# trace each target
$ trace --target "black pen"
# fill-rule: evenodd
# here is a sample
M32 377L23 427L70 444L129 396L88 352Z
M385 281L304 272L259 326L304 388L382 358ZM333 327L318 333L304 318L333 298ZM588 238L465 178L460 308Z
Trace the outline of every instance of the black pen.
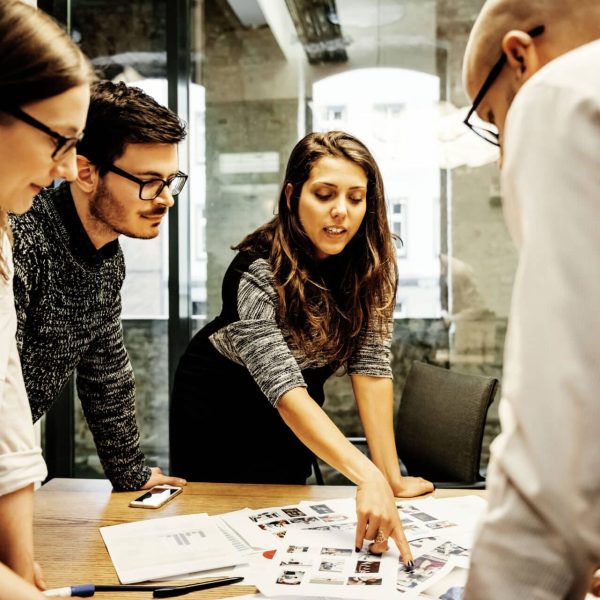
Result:
M192 592L238 583L243 581L244 577L230 577L226 578L186 585L182 585L170 587L164 587L153 592L153 598L163 598L179 596Z
M243 581L244 577L227 577L198 583L173 586L167 584L151 585L103 585L86 584L47 590L42 593L48 597L89 597L93 596L95 592L106 592L129 591L133 592L148 591L153 591L153 597L162 598L173 597L205 589L238 583Z

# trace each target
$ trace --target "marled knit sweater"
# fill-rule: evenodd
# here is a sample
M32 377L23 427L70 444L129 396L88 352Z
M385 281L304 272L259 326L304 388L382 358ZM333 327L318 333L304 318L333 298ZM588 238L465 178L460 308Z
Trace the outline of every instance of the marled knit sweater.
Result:
M120 292L125 274L124 258L117 239L99 250L95 249L78 217L68 183L57 188L45 190L37 196L29 212L11 220L14 236L14 291L18 320L17 341L21 358L24 378L34 421L38 419L51 407L70 375L76 370L77 391L105 473L116 489L139 489L151 476L139 446L139 433L135 417L135 385L133 373L123 339Z

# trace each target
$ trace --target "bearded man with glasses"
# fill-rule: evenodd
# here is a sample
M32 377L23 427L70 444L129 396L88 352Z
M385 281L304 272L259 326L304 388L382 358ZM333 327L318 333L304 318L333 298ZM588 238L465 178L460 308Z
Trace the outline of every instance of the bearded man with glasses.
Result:
M477 134L501 147L503 200L506 222L519 252L506 344L500 413L502 432L492 446L488 477L489 507L472 552L470 573L464 600L528 599L547 600L583 599L589 589L600 594L592 574L600 565L600 314L600 72L600 2L596 0L488 0L476 21L467 46L463 72L465 86L474 104L465 123ZM473 112L489 125L485 128L471 125Z
M34 422L50 409L68 379L75 371L78 394L105 473L117 490L145 489L160 484L183 485L185 480L164 475L157 467L148 467L139 445L139 433L135 417L135 386L133 373L123 341L120 293L125 274L124 258L118 240L119 235L147 239L157 237L162 221L188 178L178 170L178 143L185 138L185 127L174 113L159 104L138 88L102 81L93 85L84 136L64 137L23 111L11 110L12 116L48 134L55 142L54 160L77 144L77 174L74 180L39 192L29 213L11 219L14 241L14 291L18 322L17 337L26 389Z

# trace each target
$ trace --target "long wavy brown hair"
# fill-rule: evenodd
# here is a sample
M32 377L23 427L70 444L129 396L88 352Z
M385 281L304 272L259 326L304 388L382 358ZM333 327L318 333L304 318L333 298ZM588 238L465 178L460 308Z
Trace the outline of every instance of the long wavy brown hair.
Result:
M18 0L0 0L0 124L9 124L13 118L1 111L3 107L8 108L20 107L27 103L52 97L78 85L92 81L94 77L91 65L78 47L54 20L49 15ZM0 277L8 278L6 259L2 252L2 241L5 234L10 238L10 234L5 207L0 204Z
M337 130L326 133L309 133L292 149L278 203L278 213L273 219L246 237L234 249L268 254L276 282L279 299L278 322L286 325L296 345L306 354L325 356L335 368L344 365L360 345L367 327L380 333L382 339L386 336L394 307L398 275L395 249L387 218L382 176L373 157L365 145L352 135ZM341 278L340 290L335 295L320 276L314 256L314 247L303 228L298 215L298 207L301 193L315 163L325 156L348 160L360 166L367 176L366 214L356 235L340 254L325 260L333 260ZM285 192L289 183L292 187L289 203Z

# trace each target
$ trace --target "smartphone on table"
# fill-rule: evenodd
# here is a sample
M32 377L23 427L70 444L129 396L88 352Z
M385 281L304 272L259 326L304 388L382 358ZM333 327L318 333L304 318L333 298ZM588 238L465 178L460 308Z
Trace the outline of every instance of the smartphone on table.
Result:
M148 490L142 495L130 502L129 506L132 507L157 509L162 506L171 499L181 493L183 488L181 487L166 485L157 485Z

